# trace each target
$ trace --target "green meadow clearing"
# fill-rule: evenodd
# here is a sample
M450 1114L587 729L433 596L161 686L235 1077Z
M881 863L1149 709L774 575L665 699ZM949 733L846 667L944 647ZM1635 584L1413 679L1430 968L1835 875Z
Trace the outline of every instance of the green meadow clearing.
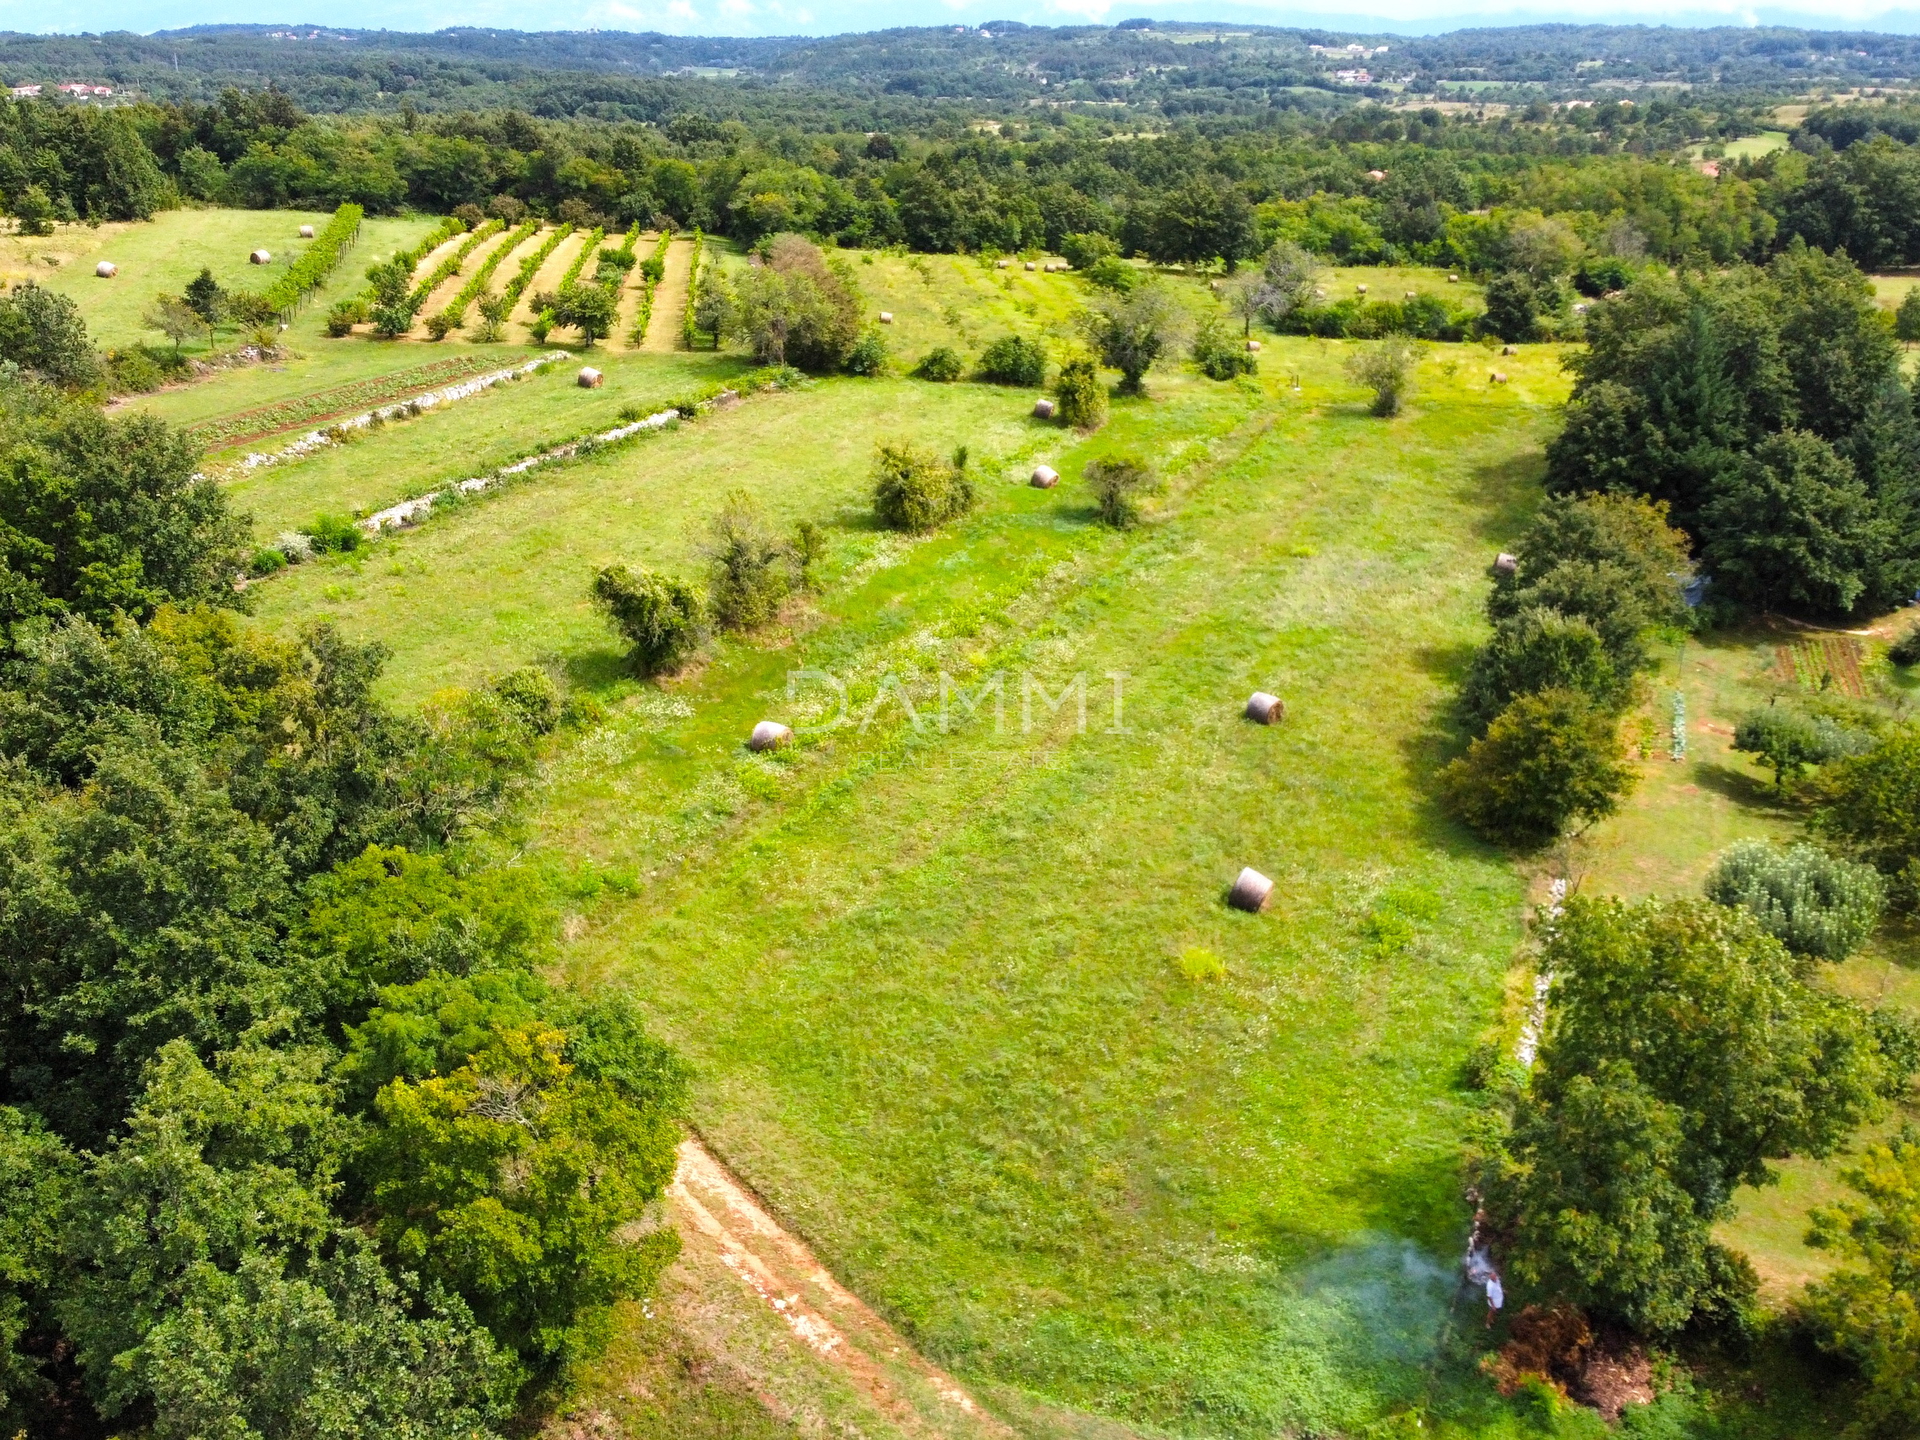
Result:
M1347 344L1267 336L1258 378L1224 385L1170 368L1090 439L1030 417L1031 394L981 384L842 378L801 383L527 476L355 554L296 567L250 589L257 622L282 631L323 619L389 649L384 692L407 708L527 663L559 673L598 715L553 751L501 853L566 898L562 969L580 985L630 988L696 1068L695 1127L834 1273L1026 1435L1600 1435L1598 1420L1501 1400L1475 1367L1489 1343L1456 1273L1467 1225L1458 1155L1479 1103L1460 1075L1475 1042L1512 1039L1529 986L1523 920L1546 875L1479 844L1440 811L1433 775L1459 745L1448 702L1484 629L1488 561L1525 525L1568 383L1559 347L1430 346L1408 411L1377 421L1341 370ZM569 364L300 460L225 479L263 538L327 511L358 514L608 425L748 368L737 353L600 351L604 389L578 389ZM1690 891L1729 840L1791 832L1798 818L1727 745L1734 720L1776 687L1774 634L1690 639L1648 689L1637 797L1566 856L1580 885L1634 895ZM829 537L818 584L763 635L717 642L681 677L640 684L586 595L594 569L615 559L696 576L698 529L730 490L750 491L780 526L815 521ZM642 1312L592 1381L639 1435L919 1434L798 1382L764 1313L740 1320L742 1360L660 1362L653 1340L710 1333L738 1287L712 1257L690 1256L680 1281L687 1325ZM855 256L852 269L903 370L937 344L972 353L1006 331L1065 339L1085 282L961 256ZM284 368L251 367L135 402L174 421L202 420L476 348L517 362L529 348L323 338L316 303L303 312ZM882 437L968 450L981 499L969 518L923 539L878 531L870 517L870 452ZM1794 1163L1728 1227L1781 1302L1823 1262L1799 1242L1805 1205L1835 1194L1834 1167ZM1832 1385L1769 1353L1707 1434L1785 1436L1829 1431ZM1121 534L1098 525L1080 474L1089 459L1140 453L1168 480L1145 527ZM1896 938L1839 969L1833 983L1869 999L1920 1006L1912 950ZM1469 292L1433 272L1335 271L1332 286ZM1243 864L1279 882L1272 910L1249 918L1221 903ZM742 741L764 717L803 727L792 750L752 757ZM1287 721L1269 730L1239 718L1255 687L1286 697ZM1883 634L1864 640L1865 674L1894 705ZM1688 695L1688 757L1667 758L1673 690ZM1196 314L1213 303L1200 280L1175 279ZM1041 461L1064 476L1050 492L1025 484Z

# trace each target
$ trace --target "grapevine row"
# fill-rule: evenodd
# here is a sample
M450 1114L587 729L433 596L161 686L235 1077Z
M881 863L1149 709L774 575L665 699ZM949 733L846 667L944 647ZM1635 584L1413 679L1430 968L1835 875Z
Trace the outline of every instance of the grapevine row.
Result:
M364 213L360 205L348 203L340 206L306 251L260 297L283 317L323 283L358 237Z

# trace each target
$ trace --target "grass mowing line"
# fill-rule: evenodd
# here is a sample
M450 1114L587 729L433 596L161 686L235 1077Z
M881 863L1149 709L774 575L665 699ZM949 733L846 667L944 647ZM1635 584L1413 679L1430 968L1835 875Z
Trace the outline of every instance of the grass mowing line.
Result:
M1152 436L1156 417L1122 413L1108 445L1218 449L1182 512L1133 542L1088 527L1078 499L1020 497L910 551L833 605L877 650L832 624L768 654L730 656L683 690L691 716L651 720L612 750L599 740L543 825L543 847L594 834L601 865L668 864L628 900L610 900L576 959L587 973L645 974L650 1002L701 1070L701 1128L853 1286L960 1373L1196 1434L1353 1426L1427 1390L1423 1362L1441 1321L1459 1214L1452 1159L1464 1113L1449 1076L1499 995L1517 926L1518 888L1506 864L1427 812L1407 763L1446 687L1423 656L1477 636L1483 521L1527 478L1504 463L1538 444L1540 416L1471 413L1390 423L1289 410L1235 456L1221 440L1243 417ZM874 673L918 650L924 670L963 669L1003 601L1013 602L1007 641L1066 671L1132 670L1125 737L1070 733L1064 718L1036 738L916 732L892 709L898 759L845 730L822 739L859 774L794 795L794 764L736 759L743 721L781 705L781 672L809 666ZM1250 922L1224 912L1210 881L1271 856L1283 882L1284 918ZM735 774L730 833L709 852L647 819L716 808ZM1236 718L1247 687L1264 680L1304 703L1280 732L1254 731ZM1367 938L1366 919L1383 905L1414 918L1415 939L1388 955ZM1225 982L1195 987L1170 960L1197 944L1225 959ZM1040 583L1081 553L1066 590Z
M390 374L378 376L188 426L187 433L201 448L212 449L236 446L307 423L350 413L363 406L406 397L407 393L491 368L490 359L477 355L461 355Z

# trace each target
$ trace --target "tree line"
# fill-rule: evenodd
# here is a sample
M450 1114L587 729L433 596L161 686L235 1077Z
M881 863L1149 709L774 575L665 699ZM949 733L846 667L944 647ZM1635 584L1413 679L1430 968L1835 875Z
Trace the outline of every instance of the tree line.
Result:
M9 1433L68 1434L131 1426L158 1437L377 1433L465 1440L492 1434L605 1340L616 1304L648 1292L676 1250L674 1232L642 1223L673 1172L686 1074L626 995L556 991L540 977L558 942L558 882L500 858L490 839L554 735L593 717L542 669L520 669L404 717L374 695L385 653L319 624L283 640L249 625L239 585L251 526L198 471L198 450L158 419L108 417L85 393L85 332L55 298L28 286L0 308L0 654L0 917L10 961L0 1004L0 1417Z
M920 251L1056 249L1067 234L1101 233L1129 253L1168 263L1234 265L1283 237L1346 263L1432 263L1488 275L1512 267L1513 235L1559 226L1596 253L1685 264L1761 261L1797 239L1871 263L1914 263L1920 250L1906 197L1916 168L1911 144L1881 132L1825 153L1783 152L1706 177L1677 156L1691 133L1737 130L1750 123L1661 100L1636 110L1614 104L1499 120L1364 108L1327 121L1285 114L1259 126L1178 128L1132 139L1073 111L1007 120L996 135L940 122L896 133L791 120L755 126L684 111L648 124L540 120L513 109L386 117L308 116L282 91L229 89L214 102L98 109L37 100L0 102L0 203L29 229L56 219L139 219L186 200L259 207L359 205L371 213L514 203L539 215L612 231L665 222L749 241L787 230L840 246L906 245Z

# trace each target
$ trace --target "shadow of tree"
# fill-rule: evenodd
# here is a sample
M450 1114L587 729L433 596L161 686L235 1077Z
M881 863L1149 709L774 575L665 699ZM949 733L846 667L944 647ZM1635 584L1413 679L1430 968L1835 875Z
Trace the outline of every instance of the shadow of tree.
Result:
M1473 525L1476 535L1494 543L1513 540L1525 527L1542 499L1545 464L1544 451L1531 450L1473 467L1463 485L1455 493L1455 498L1478 513Z

